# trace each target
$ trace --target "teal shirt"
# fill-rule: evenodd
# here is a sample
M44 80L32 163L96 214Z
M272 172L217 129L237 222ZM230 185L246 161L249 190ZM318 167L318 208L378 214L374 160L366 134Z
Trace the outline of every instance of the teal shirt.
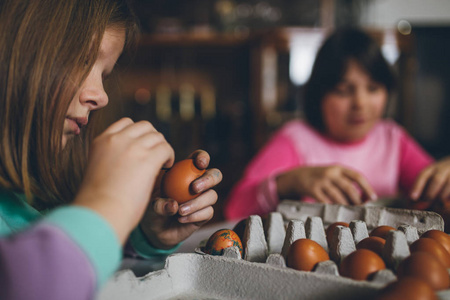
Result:
M37 220L41 217L40 213L29 205L27 204L25 195L6 191L0 189L0 237L14 233L29 225L31 223Z
M122 258L122 248L114 231L111 226L105 219L95 212L89 209L75 205L63 206L44 214L42 214L27 203L25 195L0 189L0 237L4 237L16 233L37 222L46 222L58 227L66 233L84 252L90 260L97 274L97 278L98 286L102 285L119 266ZM130 236L130 242L137 253L141 256L147 258L164 257L172 253L177 249L179 245L169 250L163 250L152 247L146 240L139 228L136 228Z

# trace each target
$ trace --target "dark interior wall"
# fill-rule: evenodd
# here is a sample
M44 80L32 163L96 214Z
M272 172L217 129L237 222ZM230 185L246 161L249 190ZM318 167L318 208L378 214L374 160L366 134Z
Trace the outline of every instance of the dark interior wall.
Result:
M414 126L412 132L423 146L434 156L438 158L450 154L450 43L450 27L432 26L412 26L412 33L414 36L414 45L416 56L416 65L414 109Z

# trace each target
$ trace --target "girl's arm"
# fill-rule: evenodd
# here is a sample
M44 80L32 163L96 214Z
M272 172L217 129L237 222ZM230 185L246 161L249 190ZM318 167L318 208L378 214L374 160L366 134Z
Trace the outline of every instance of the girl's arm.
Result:
M225 207L225 217L228 219L237 219L247 217L253 214L257 214L261 215L275 210L279 201L275 179L276 175L281 172L292 168L300 164L300 159L295 148L289 139L285 135L278 134L273 137L253 159L249 164L245 170L242 178L232 190Z
M121 257L121 248L115 232L105 220L93 211L75 206L69 206L54 210L41 221L35 225L18 233L0 239L0 298L5 300L28 299L45 299L49 300L66 299L92 299L96 291L116 269L119 265Z

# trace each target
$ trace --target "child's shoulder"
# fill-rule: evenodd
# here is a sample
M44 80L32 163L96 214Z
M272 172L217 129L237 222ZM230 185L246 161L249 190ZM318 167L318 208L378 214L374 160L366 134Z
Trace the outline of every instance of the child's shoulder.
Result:
M311 132L315 131L307 122L301 119L295 119L287 122L280 128L279 133L282 134L288 134L292 132L297 132L295 133L302 132Z

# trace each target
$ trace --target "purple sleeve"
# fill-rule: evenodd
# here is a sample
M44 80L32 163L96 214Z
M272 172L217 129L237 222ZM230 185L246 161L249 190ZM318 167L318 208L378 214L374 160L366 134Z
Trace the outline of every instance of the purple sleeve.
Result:
M35 299L58 300L63 299L67 300L74 299L92 299L96 288L96 277L95 272L88 258L79 247L59 228L45 223L41 223L21 233L0 239L0 296L1 300Z

